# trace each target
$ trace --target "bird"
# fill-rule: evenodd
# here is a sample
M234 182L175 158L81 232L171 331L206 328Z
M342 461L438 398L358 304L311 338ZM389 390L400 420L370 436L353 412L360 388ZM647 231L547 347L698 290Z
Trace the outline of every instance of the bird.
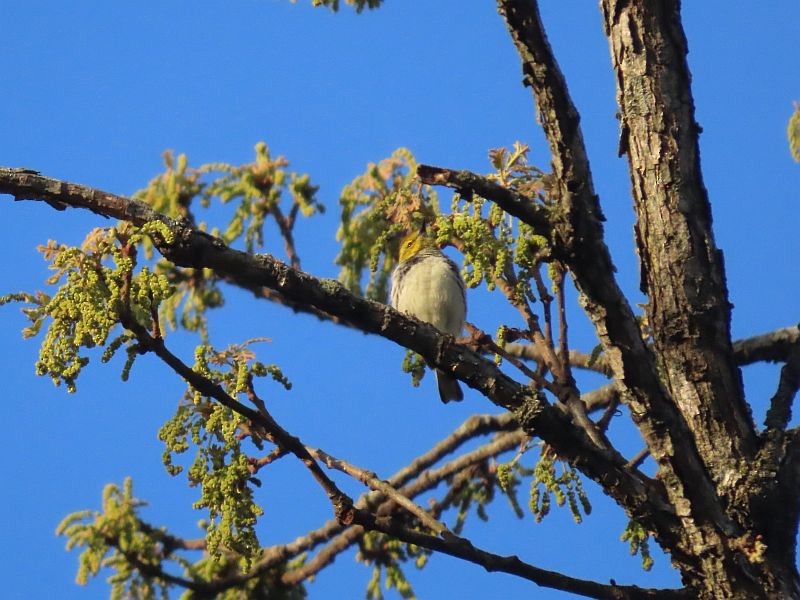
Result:
M414 316L432 325L442 332L456 336L460 334L464 326L466 314L466 290L457 265L440 251L433 238L428 235L424 226L404 236L400 244L398 262L392 273L391 304L397 310ZM463 393L457 380L440 369L435 369L440 398L443 403L463 400Z

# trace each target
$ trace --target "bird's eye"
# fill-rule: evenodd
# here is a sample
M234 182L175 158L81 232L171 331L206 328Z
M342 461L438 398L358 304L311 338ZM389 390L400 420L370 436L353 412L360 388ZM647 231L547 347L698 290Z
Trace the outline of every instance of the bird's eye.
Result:
M407 248L411 248L413 244L413 240L409 240L406 245Z

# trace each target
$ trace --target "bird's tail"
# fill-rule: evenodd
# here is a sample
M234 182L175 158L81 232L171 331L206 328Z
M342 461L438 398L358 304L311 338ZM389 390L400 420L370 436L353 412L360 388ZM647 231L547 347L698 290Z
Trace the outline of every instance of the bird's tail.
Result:
M441 401L445 403L452 401L459 401L463 400L463 393L458 381L454 378L442 371L437 369L435 372Z

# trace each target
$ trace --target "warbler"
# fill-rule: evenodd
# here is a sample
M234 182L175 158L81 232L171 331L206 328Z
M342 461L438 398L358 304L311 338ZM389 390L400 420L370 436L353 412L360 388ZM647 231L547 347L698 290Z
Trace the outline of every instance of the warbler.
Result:
M398 263L392 274L391 303L393 307L431 324L442 332L457 336L461 333L466 317L466 297L465 286L456 264L441 252L433 238L427 235L424 227L405 236L400 245ZM461 401L464 396L457 380L443 371L435 369L439 393L442 402Z

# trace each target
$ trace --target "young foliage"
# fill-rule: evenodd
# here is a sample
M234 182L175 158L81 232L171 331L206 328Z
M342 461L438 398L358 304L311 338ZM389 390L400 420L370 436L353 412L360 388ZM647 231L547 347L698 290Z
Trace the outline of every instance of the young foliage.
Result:
M97 576L102 568L110 569L113 574L107 579L111 586L111 598L139 598L145 600L167 597L169 582L157 575L161 568L164 532L159 530L144 531L136 511L145 504L133 497L131 478L126 478L122 489L113 484L108 484L103 491L101 511L86 510L70 514L58 526L55 534L67 537L67 549L82 548L76 582L81 585L86 585L90 578Z
M534 300L529 280L547 256L547 241L498 207L477 196L465 199L457 193L452 196L450 215L442 214L435 191L419 183L415 175L417 162L407 149L399 149L389 158L377 164L370 164L366 173L358 177L343 190L340 199L342 210L340 227L337 237L343 244L336 261L341 267L339 278L351 291L382 302L386 301L389 278L397 257L396 237L398 233L417 227L424 222L429 224L440 246L453 245L463 254L463 277L468 287L476 287L484 280L489 290L493 290L499 281L514 285L518 296ZM544 203L544 177L541 171L527 162L528 146L516 142L511 152L500 148L489 153L495 171L490 177L507 186ZM365 292L362 288L362 280L367 266L370 272Z
M558 461L561 465L561 474L556 467L556 458L551 452L542 451L539 460L533 470L529 506L537 522L541 521L549 512L551 507L551 498L555 499L557 506L562 507L566 502L576 523L581 523L584 515L591 514L591 505L582 485L579 473L572 466L565 462Z
M551 299L546 287L541 284L540 270L549 257L549 241L492 203L478 196L463 198L458 192L452 195L449 215L442 213L437 194L416 177L417 163L410 151L401 148L379 163L369 165L367 171L344 188L340 197L341 223L337 236L341 243L341 249L336 261L340 268L339 279L353 292L381 302L387 302L390 275L397 263L397 241L399 234L427 223L440 247L453 246L462 254L462 275L467 286L474 288L484 282L489 292L499 288L515 307L522 307L538 298ZM501 148L490 151L489 155L494 171L489 177L514 190L528 195L536 202L548 204L545 189L546 178L540 169L528 163L529 146L516 142L510 150ZM423 363L408 353L403 361L403 370L412 374L412 385L418 384L424 372ZM515 334L522 338L530 337L531 332Z
M302 600L308 597L304 584L286 585L281 578L284 573L301 567L305 561L305 554L285 563L281 563L259 572L242 583L215 593L213 597L217 600ZM240 571L246 567L245 561L230 554L223 554L221 559L206 555L198 561L186 567L186 573L196 580L206 582L220 579ZM188 590L181 595L181 600L201 600L209 596Z
M388 283L391 272L396 263L398 234L434 216L432 206L437 204L435 192L415 181L417 163L410 151L401 147L389 157L376 164L371 163L364 174L356 178L343 189L340 197L341 217L337 238L341 243L341 250L335 261L341 268L339 278L351 292L385 303L388 295ZM362 289L362 277L368 267L370 273L366 289Z
M254 390L254 379L268 376L289 390L292 385L277 366L259 362L250 347L253 340L218 351L208 344L207 310L224 304L218 279L211 271L179 268L163 259L137 270L137 255L152 256L151 234L167 239L170 233L160 222L137 229L127 225L93 232L80 249L52 244L43 250L58 272L49 283L65 282L52 298L42 293L9 295L2 301L24 301L31 324L25 334L34 336L48 317L52 322L43 346L42 371L71 387L87 360L82 349L105 345L104 362L124 345L129 357L123 376L143 348L127 324L137 323L160 342L164 325L198 332L203 343L196 348L192 370L212 386L218 385L232 401L221 404L190 384L175 414L158 432L165 445L164 464L173 476L186 470L190 484L201 492L193 508L204 510L205 554L199 561L178 560L186 575L195 581L211 581L227 573L248 571L261 552L255 526L263 512L253 493L261 482L254 476L264 463L253 457L253 448L262 453L267 435L236 410L235 402L267 410ZM451 214L442 214L436 194L416 179L416 161L410 153L402 148L355 180L341 192L340 279L360 294L364 270L370 269L365 295L385 302L389 277L396 263L396 233L428 222L440 246L452 245L462 254L464 280L472 287L485 283L489 291L500 289L513 304L552 300L539 272L549 259L549 241L483 198L452 195ZM255 162L238 167L217 162L192 169L184 155L165 154L166 170L138 195L159 211L194 224L196 207L213 210L212 204L232 207L226 228L211 230L229 245L241 244L250 253L264 244L266 220L274 218L291 262L297 260L291 233L297 214L309 216L323 210L307 177L288 172L284 157L272 158L265 144L258 144ZM554 456L544 453L533 470L516 463L496 466L484 461L455 478L436 512L456 508L454 532L461 532L472 509L484 521L499 486L517 516L523 517L517 491L524 477L531 477L531 509L538 521L546 515L553 495L558 505L568 504L577 522L591 510L576 470L566 466L557 474ZM382 598L381 583L408 599L414 595L401 566L410 559L421 569L430 553L375 532L366 534L360 542L360 559L374 567L367 597ZM64 525L64 533L84 536L88 548L82 561L96 571L110 552L121 583L146 595L144 586L161 586L161 579L146 574L161 572L138 561L164 558L140 548L134 558L124 552L117 537L106 537L105 546L92 545L86 525L77 523L91 513L81 513ZM518 143L511 149L492 150L493 179L546 205L544 174L527 162L528 147ZM280 575L288 565L278 565L219 597L295 598L304 596L303 586L280 587ZM417 385L425 370L424 360L409 351L403 366ZM531 332L499 324L498 345L530 336ZM139 528L142 544L158 542L151 528ZM128 518L138 523L132 503ZM117 337L110 337L115 326L123 325ZM112 490L111 496L125 499L125 494Z
M247 436L260 450L263 441L251 428L248 420L239 413L204 396L200 391L190 387L176 413L160 430L159 437L165 444L164 463L169 473L176 475L183 471L183 467L174 463L174 455L186 453L193 446L197 452L188 470L188 478L191 484L200 487L201 496L194 504L194 508L208 510L208 519L205 524L207 552L221 561L223 548L243 557L248 564L256 555L260 547L255 530L258 517L264 512L255 499L252 486L261 484L253 477L252 462L242 443ZM267 365L257 360L249 345L259 340L251 340L219 352L203 344L196 349L193 369L210 381L221 386L231 398L254 397L253 378L270 377L288 390L292 385L276 365Z
M159 329L157 313L160 304L174 292L166 277L145 266L137 271L135 245L150 235L170 236L169 232L162 223L151 223L138 229L124 223L112 228L98 228L91 231L80 248L63 245L51 240L39 249L55 274L46 281L50 285L62 284L52 297L42 292L12 294L0 297L0 305L15 300L32 305L23 311L32 324L22 332L25 337L33 337L47 324L36 367L37 375L48 375L56 385L65 384L69 392L75 392L77 377L89 361L86 350L109 343L102 359L106 363L122 345L126 345L128 356L122 378L127 379L130 367L139 350L130 336L124 332L108 343L109 337L119 324L130 317L148 329Z
M379 7L382 4L383 0L345 0L345 4L354 8L357 13L361 13L365 8L372 9ZM316 7L327 7L335 12L338 11L341 5L341 0L312 0L312 5Z
M402 365L402 368L405 373L411 374L412 378L412 384L414 387L418 387L424 377L426 365L424 359L416 353L410 350L406 352Z
M638 553L641 557L642 568L646 571L650 570L654 563L649 548L649 534L640 523L634 520L630 520L620 538L624 542L628 541L630 548L630 553L632 556Z
M176 219L184 219L217 236L230 246L241 246L250 253L263 248L267 240L265 230L268 221L273 221L285 248L287 257L294 266L300 266L294 243L293 232L298 216L309 217L324 212L324 206L315 198L318 188L311 183L309 176L288 170L289 162L284 156L273 157L264 141L255 145L255 161L238 166L220 162L191 167L185 154L176 157L169 151L164 153L165 172L152 179L147 187L133 195L160 212ZM207 311L224 305L224 297L217 277L208 269L179 268L162 258L156 264L156 271L168 279L177 292L162 304L163 319L174 329L180 326L189 331L199 332L203 341L208 343ZM215 220L227 219L227 224L222 227L211 226L196 216L198 207ZM152 252L152 246L146 243L143 249L148 257Z
M93 230L79 248L51 242L40 248L55 273L46 283L60 286L51 296L43 292L10 294L0 298L0 304L14 301L28 304L23 310L31 324L22 332L27 338L45 330L36 371L73 391L79 374L89 361L88 350L98 346L105 347L101 361L106 362L123 347L129 355L123 368L123 379L127 379L133 359L151 349L152 340L162 344L165 325L182 326L208 340L205 312L224 303L218 282L211 271L179 268L162 258L153 266L139 266L139 257L152 258L152 235L171 243L172 232L163 223L153 222L139 228L123 222L116 227ZM261 550L254 528L263 511L254 498L253 486L260 485L243 443L248 438L258 450L263 447L262 432L253 432L247 419L190 387L174 417L161 429L160 436L167 446L164 461L169 473L178 474L184 467L173 462L173 456L195 449L194 460L187 466L190 484L199 486L201 496L193 506L209 511L204 526L209 559L220 564L234 561L244 571ZM240 167L224 164L204 165L194 170L184 155L165 154L166 172L152 180L149 187L137 195L162 213L194 223L194 206L209 207L214 198L235 208L223 237L228 244L242 243L249 251L264 244L264 227L267 217L276 220L290 256L294 251L291 235L297 215L310 216L323 210L308 177L287 171L288 162L282 157L272 158L265 144L257 144L255 162ZM197 347L194 369L212 384L220 385L230 397L258 404L252 381L267 376L289 390L292 385L277 366L258 362L250 347L252 340L219 352L205 344ZM125 581L136 583L137 563L123 567L124 553L113 558ZM103 554L89 552L81 559L85 565L100 565ZM106 551L120 547L117 538L109 538ZM182 562L188 571L203 563ZM123 493L109 487L111 500ZM296 594L300 587L291 589L289 598Z
M795 103L795 109L788 122L787 133L791 154L795 161L800 162L800 104Z
M402 598L411 599L417 597L400 564L412 561L419 568L423 567L430 552L411 544L404 543L378 532L367 532L362 537L356 559L364 564L373 566L372 575L367 585L366 596L367 600L382 600L383 596L381 582L387 590L395 589Z
M86 510L70 514L59 525L55 533L67 537L67 549L82 548L76 582L84 586L103 569L111 571L108 581L111 585L111 599L134 598L145 600L170 597L168 593L174 584L174 577L167 574L168 566L182 571L182 575L195 589L189 588L180 597L186 600L210 597L203 585L248 567L247 561L234 553L226 552L218 557L207 554L193 563L178 554L178 540L163 528L157 529L140 520L138 509L146 504L133 496L131 478L126 478L122 489L111 483L104 488L101 511ZM288 586L281 581L281 574L304 564L305 556L301 555L291 561L279 563L238 585L214 593L215 598L230 600L258 599L267 600L301 600L307 596L303 584Z

